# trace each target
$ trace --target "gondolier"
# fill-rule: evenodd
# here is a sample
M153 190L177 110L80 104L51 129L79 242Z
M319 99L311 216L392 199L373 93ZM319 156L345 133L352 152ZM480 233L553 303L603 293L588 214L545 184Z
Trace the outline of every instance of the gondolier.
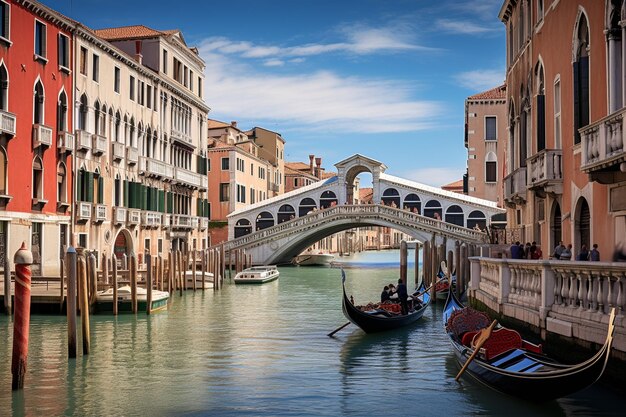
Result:
M407 315L408 313L408 301L407 303L408 294L406 286L401 278L398 281L397 291L399 302L400 300L401 310L403 315Z

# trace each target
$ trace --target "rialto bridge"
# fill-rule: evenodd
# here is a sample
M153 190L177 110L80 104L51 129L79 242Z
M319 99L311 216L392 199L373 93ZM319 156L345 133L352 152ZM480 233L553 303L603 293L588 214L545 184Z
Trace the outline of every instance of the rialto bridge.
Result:
M310 245L337 232L358 227L378 226L389 227L400 231L421 242L428 240L433 236L471 243L485 242L487 238L486 230L493 216L504 212L494 202L451 192L386 174L386 166L381 162L356 154L336 164L338 175L257 203L229 215L229 241L224 244L226 250L244 249L251 254L254 264L270 264L288 262ZM371 172L373 192L372 204L360 204L354 195L356 177L363 172Z

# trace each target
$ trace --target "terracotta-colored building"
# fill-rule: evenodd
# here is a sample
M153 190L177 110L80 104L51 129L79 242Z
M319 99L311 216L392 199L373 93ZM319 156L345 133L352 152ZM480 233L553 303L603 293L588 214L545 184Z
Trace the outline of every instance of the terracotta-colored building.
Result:
M579 0L575 1L508 0L503 3L499 17L505 25L507 34L507 103L508 137L504 199L508 210L508 228L519 232L520 240L541 242L546 257L560 240L573 244L573 252L577 255L582 245L598 244L602 261L611 260L613 252L626 243L626 148L622 124L626 93L624 79L626 68L623 59L626 30L620 23L626 20L623 14L624 1Z
M443 185L442 184L441 189L452 192L463 194L464 192L463 180L458 180L447 184Z
M73 94L72 72L73 64L73 27L75 22L36 2L16 0L1 0L0 5L0 256L0 264L4 267L5 257L12 258L23 241L33 253L32 273L36 275L58 274L61 255L69 240L71 220L70 213L72 198L72 152L74 145L72 112Z
M506 141L507 137L506 98L506 86L502 85L468 97L465 102L465 146L468 152L467 169L464 191L468 195L497 202L500 207L504 206L503 195L503 179Z
M309 155L309 164L302 162L285 162L285 193L305 186L324 178L326 174L324 168L322 168L322 158L318 157L316 159L315 155Z

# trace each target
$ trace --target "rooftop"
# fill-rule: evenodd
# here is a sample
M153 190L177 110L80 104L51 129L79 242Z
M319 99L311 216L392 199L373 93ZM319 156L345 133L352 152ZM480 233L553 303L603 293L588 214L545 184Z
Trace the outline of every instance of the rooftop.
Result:
M95 33L102 38L109 41L114 41L130 39L145 39L171 35L179 32L179 30L167 30L161 31L153 29L143 25L134 25L130 26L100 29L95 30Z
M504 84L499 86L483 92L468 97L468 100L487 100L502 99L506 99L506 84Z

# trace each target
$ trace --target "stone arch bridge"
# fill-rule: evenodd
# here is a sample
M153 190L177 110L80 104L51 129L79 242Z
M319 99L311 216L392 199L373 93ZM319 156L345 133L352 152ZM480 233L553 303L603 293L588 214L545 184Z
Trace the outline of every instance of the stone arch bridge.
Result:
M478 243L486 241L487 236L484 231L490 225L492 216L505 212L493 202L447 191L383 173L387 167L381 162L357 154L336 164L338 175L246 207L229 215L229 241L224 243L226 250L244 249L251 254L254 264L268 264L290 262L292 258L314 243L337 232L359 227L378 226L389 227L400 231L421 242L431 239L433 235L441 239L445 236L450 240ZM361 204L356 197L358 190L355 179L361 172L370 172L372 176L373 197L372 204Z

